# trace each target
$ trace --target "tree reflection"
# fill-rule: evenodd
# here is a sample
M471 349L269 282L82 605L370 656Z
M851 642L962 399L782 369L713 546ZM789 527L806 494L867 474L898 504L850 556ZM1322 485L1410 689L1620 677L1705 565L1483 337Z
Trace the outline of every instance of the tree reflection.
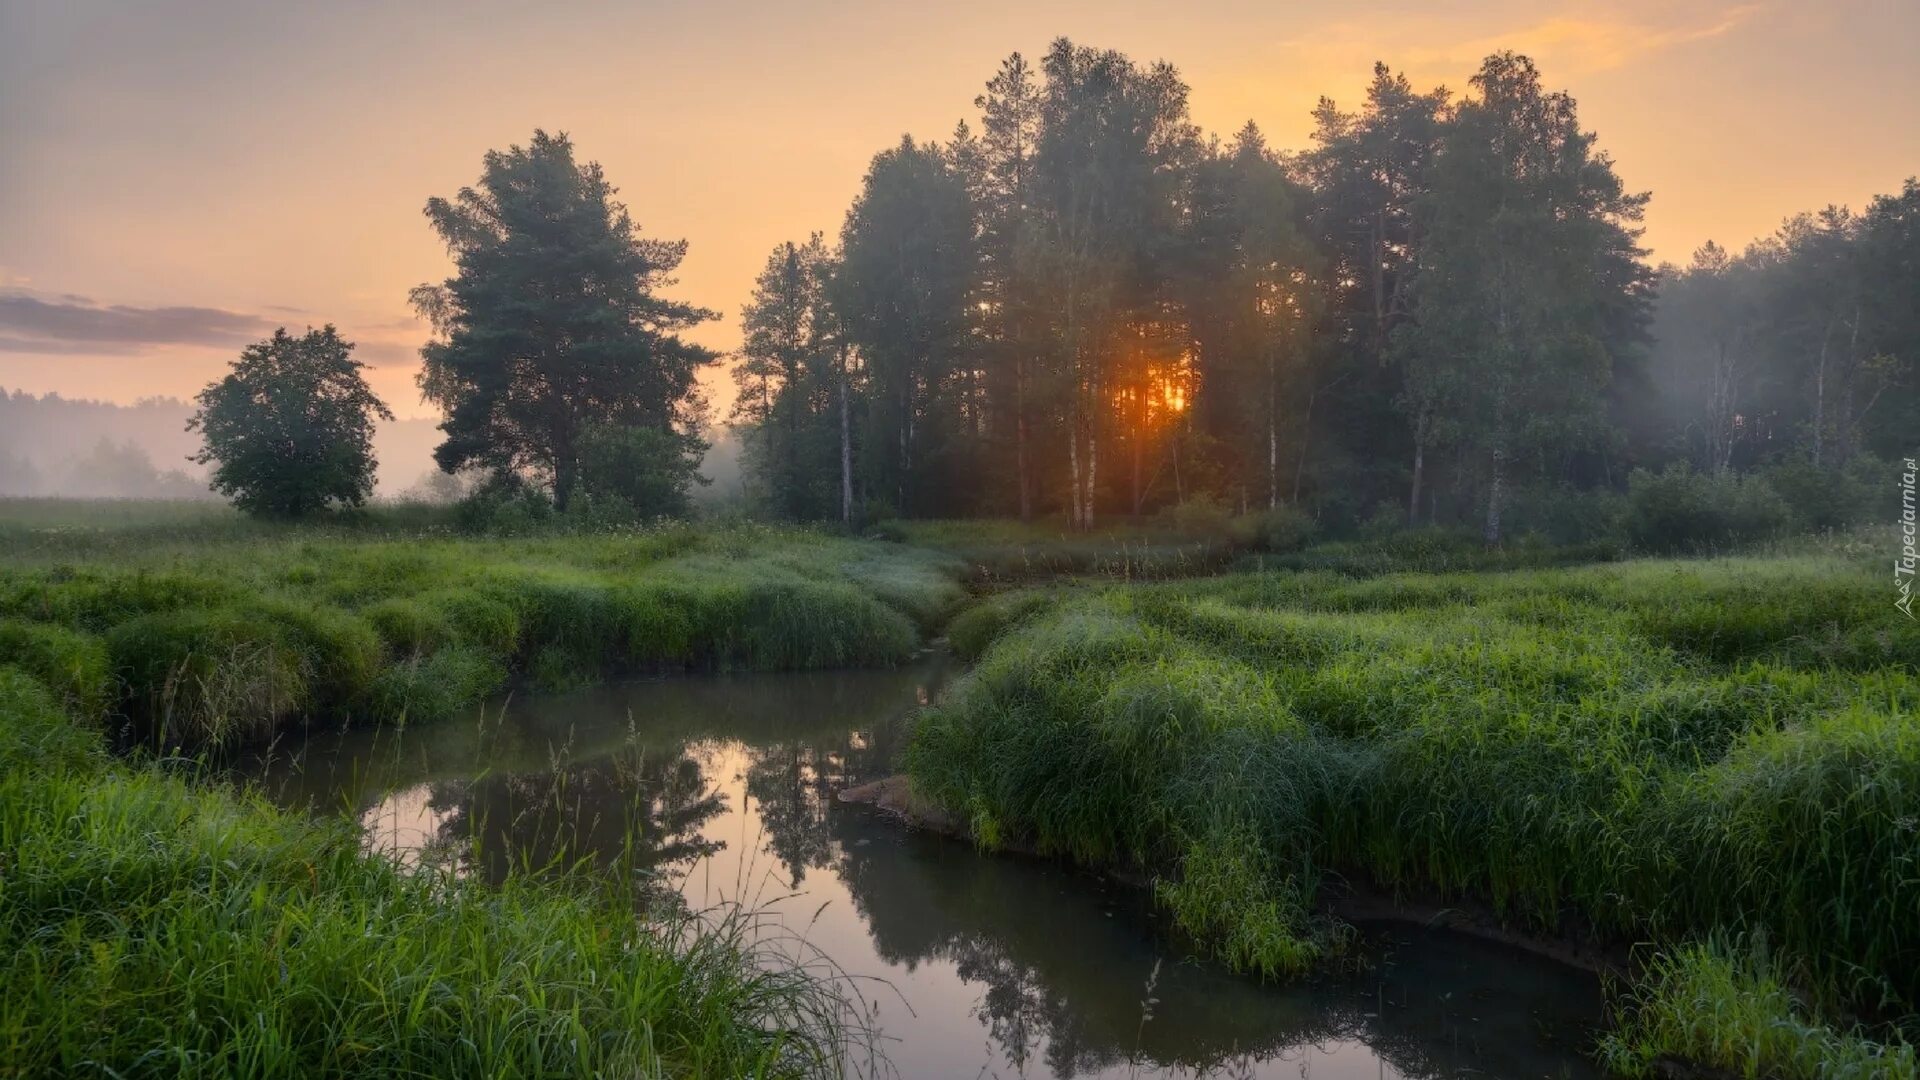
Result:
M512 873L551 872L587 864L602 870L618 868L639 874L665 889L696 861L723 848L725 843L703 835L704 826L727 809L727 798L707 779L700 761L683 747L666 751L634 747L590 762L563 765L543 772L498 773L432 782L430 804L440 814L439 843L447 850L460 852L463 868L495 883Z
M1315 1052L1380 1060L1407 1077L1594 1075L1580 1054L1583 1032L1564 1018L1600 1016L1597 989L1589 979L1535 959L1455 937L1421 932L1396 935L1364 971L1333 972L1302 982L1274 986L1186 960L1191 947L1165 932L1139 892L1020 855L978 858L962 844L922 835L905 837L864 807L839 807L833 815L840 873L884 958L910 968L933 961L952 962L961 978L982 988L975 1013L1010 1067L1025 1072L1038 1055L1051 1076L1072 1077L1129 1067L1178 1070L1185 1075L1239 1075ZM1156 1003L1147 1016L1150 978Z

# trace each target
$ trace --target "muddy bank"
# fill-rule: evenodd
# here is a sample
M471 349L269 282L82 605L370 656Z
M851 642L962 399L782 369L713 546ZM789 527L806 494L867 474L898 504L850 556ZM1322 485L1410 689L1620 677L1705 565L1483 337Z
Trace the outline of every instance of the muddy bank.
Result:
M1631 960L1629 945L1597 939L1574 920L1567 920L1568 931L1554 936L1520 931L1506 924L1490 906L1477 901L1443 900L1399 894L1376 887L1359 875L1344 877L1330 872L1316 899L1321 910L1348 923L1401 922L1446 930L1506 945L1596 974L1627 972ZM918 796L904 773L841 790L838 797L842 802L870 806L917 828L963 840L972 840L966 824L958 817ZM1106 875L1134 886L1147 886L1149 880L1137 873L1109 870ZM1005 844L1001 850L1037 857L1045 857L1028 844Z

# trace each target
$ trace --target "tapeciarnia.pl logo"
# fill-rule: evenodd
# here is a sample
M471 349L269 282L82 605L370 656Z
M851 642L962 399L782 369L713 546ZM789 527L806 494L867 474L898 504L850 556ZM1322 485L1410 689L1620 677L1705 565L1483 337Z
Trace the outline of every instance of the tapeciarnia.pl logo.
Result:
M1914 618L1912 589L1917 559L1916 544L1916 475L1920 470L1915 458L1906 458L1903 462L1904 469L1901 479L1901 552L1894 565L1896 587L1899 595L1895 606L1910 618Z

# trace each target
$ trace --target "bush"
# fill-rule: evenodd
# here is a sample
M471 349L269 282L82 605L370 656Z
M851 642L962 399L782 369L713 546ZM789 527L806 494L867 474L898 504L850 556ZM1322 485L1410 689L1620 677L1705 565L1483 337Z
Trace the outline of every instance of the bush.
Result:
M1171 531L1184 536L1215 537L1228 535L1232 512L1212 494L1201 493L1163 508L1155 517Z
M686 516L690 510L689 493L694 484L707 482L696 473L707 446L699 438L657 428L608 424L590 427L580 441L580 488L597 504L602 517L623 513L631 520Z
M1285 504L1246 515L1236 520L1235 524L1243 543L1260 552L1281 553L1296 551L1306 546L1318 534L1318 523L1295 505Z
M1873 520L1874 481L1878 480L1882 491L1893 492L1895 487L1887 478L1892 473L1875 459L1862 454L1845 469L1820 468L1805 460L1787 461L1761 470L1759 476L1782 497L1789 509L1793 531L1803 532L1840 530Z
M1725 474L1711 475L1696 473L1686 464L1679 461L1658 474L1640 468L1631 473L1623 523L1628 538L1636 547L1651 551L1710 551L1754 542L1784 534L1792 525L1792 514L1783 498L1763 479Z
M497 475L489 478L455 505L456 525L465 532L498 535L522 535L539 531L551 524L555 516L553 503L546 494L517 477Z
M1563 487L1523 489L1515 495L1506 518L1510 531L1516 535L1534 535L1558 545L1588 544L1617 537L1620 531L1623 499L1616 493L1606 489L1580 490Z

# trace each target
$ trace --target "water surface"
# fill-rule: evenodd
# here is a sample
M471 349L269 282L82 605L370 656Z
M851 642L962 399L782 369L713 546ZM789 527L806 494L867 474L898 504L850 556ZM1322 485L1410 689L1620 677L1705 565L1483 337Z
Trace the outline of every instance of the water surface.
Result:
M349 811L363 824L369 846L408 860L446 856L493 880L520 866L586 859L610 867L623 853L694 910L741 900L860 980L889 1064L902 1077L1595 1077L1583 1053L1600 1010L1593 978L1500 946L1406 926L1366 927L1361 969L1286 985L1263 984L1189 957L1189 950L1149 909L1140 891L1037 858L977 855L967 844L911 830L870 808L838 803L840 789L888 774L910 713L933 696L954 668L939 654L895 671L673 677L496 703L472 718L398 732L313 733L246 766L274 798L322 813Z

